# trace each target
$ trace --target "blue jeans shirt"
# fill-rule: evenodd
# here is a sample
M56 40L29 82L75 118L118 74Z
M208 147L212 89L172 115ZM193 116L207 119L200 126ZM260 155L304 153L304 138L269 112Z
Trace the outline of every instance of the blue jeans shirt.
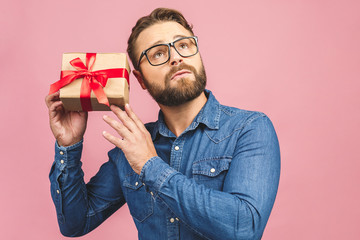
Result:
M50 172L51 193L56 209L60 230L64 236L80 236L90 232L122 206L127 203L138 231L139 239L161 240L166 239L172 240L209 239L227 240L232 239L260 239L262 235L274 203L278 187L280 171L280 158L279 145L275 130L269 118L263 113L243 110L226 106L220 105L210 91L206 90L208 101L185 131L178 138L167 128L161 110L157 122L146 124L147 128L151 134L158 156L148 160L139 175L132 170L123 153L119 148L115 148L108 153L109 160L103 164L97 174L85 185L81 165L82 141L69 147L55 146L55 160Z

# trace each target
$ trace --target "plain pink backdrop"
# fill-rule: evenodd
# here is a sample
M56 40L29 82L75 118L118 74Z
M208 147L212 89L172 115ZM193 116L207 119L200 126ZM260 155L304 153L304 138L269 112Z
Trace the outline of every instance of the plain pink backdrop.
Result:
M47 109L44 102L50 84L58 80L62 52L125 52L129 34L137 19L157 7L167 7L179 9L194 26L194 32L199 38L200 50L208 76L208 86L222 104L265 112L273 122L279 137L282 161L281 177L277 199L264 234L264 240L297 239L358 239L360 234L359 222L360 212L359 164L360 106L360 1L273 0L261 1L196 1L192 0L174 1L106 1L77 1L1 0L0 17L0 61L1 75L0 99L1 106L0 131L1 164L0 173L0 239L64 239L59 232L54 207L50 196L48 174L53 160L54 140L48 125ZM83 159L86 182L95 174L102 163L106 161L106 152L113 147L101 135L102 130L110 130L101 118L103 113L94 112L90 114L85 140ZM125 205L97 229L81 239L136 239L138 234ZM130 103L144 123L157 119L158 107L146 92L142 91L132 74Z

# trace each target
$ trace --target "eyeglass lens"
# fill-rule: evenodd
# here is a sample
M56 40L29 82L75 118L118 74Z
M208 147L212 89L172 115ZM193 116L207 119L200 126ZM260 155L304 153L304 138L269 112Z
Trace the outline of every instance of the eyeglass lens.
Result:
M164 63L169 60L169 45L163 44L165 45L161 45L155 46L147 51L147 57L151 64L155 65L159 65ZM195 54L197 51L197 47L195 39L191 38L184 38L174 42L174 46L178 53L183 57L188 57Z

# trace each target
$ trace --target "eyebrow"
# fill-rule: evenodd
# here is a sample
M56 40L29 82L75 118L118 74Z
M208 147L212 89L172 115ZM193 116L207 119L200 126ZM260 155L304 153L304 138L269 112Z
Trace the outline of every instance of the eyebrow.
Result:
M150 47L154 46L158 44L161 44L166 43L164 41L160 40L158 41L157 41L150 45ZM175 35L173 38L174 40L178 38L186 37L190 37L189 36L181 35Z

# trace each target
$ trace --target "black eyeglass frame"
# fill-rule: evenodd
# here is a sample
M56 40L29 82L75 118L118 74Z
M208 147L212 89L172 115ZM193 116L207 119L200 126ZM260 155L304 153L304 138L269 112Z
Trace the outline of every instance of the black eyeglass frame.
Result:
M145 55L149 63L153 66L157 66L162 65L168 62L170 58L170 50L171 46L174 47L174 48L179 55L183 57L190 57L196 55L199 51L198 44L198 40L197 36L191 36L187 37L183 37L176 40L170 43L164 44L158 44L151 47L143 51L142 52L139 59L137 66L139 69L141 59L142 59L144 55ZM147 55L147 52L153 48L155 47L162 46L164 45L168 46L168 59L164 62L160 64L152 64ZM188 38L193 38L195 41L196 46L197 50L194 54L186 56L182 55L176 48L174 44L179 41L185 39L190 39Z

